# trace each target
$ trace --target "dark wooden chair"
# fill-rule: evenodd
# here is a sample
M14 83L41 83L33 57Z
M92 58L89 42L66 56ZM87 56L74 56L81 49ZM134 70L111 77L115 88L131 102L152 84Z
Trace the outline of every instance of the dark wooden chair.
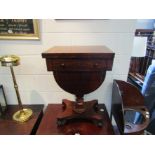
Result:
M113 116L117 126L116 126L120 134L143 134L145 130L149 123L149 113L147 109L144 105L144 98L138 89L134 86L127 82L119 80L114 80L113 84L112 97L111 117L111 121Z

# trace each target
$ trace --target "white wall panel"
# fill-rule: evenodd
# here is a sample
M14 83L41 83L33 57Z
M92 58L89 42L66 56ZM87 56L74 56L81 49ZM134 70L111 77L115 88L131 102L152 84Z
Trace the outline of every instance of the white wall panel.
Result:
M41 53L54 46L73 45L104 45L108 47L116 54L115 57L112 71L108 71L104 83L95 91L89 94L85 95L85 100L98 99L99 103L105 103L107 107L108 111L110 111L111 103L111 96L113 79L119 79L126 80L129 66L134 34L136 20L70 20L50 20L46 19L44 20L40 20L40 29L41 37L40 41L8 40L0 40L0 55L9 54L16 54L20 56L21 60L21 65L14 68L21 95L22 100L24 104L43 104L47 105L49 103L61 103L62 99L65 98L72 100L76 99L73 95L66 92L59 87L55 81L52 72L47 72L45 60L41 58ZM0 67L0 83L4 86L6 93L7 99L9 104L17 104L17 101L11 77L9 68L4 67Z
M76 46L81 45L105 45L109 47L112 51L118 51L119 49L118 45L119 43L119 39L118 39L120 35L116 33L73 33L71 34L72 36L72 45L78 45Z
M51 91L55 92L59 91L63 91L57 84L53 76L53 74L49 75L16 75L16 80L18 84L19 90L22 91L29 91L33 90L38 91L42 91L46 92ZM7 92L12 91L14 91L14 87L11 75L4 74L6 75L1 75L0 78L1 83L3 83L3 85L4 85Z
M43 42L41 41L36 41L38 40L33 41L17 40L19 41L15 40L0 40L0 54L10 54L14 53L12 54L25 55L38 54L42 52L44 48L43 47Z
M42 32L49 32L47 33L56 32L54 33L60 32L64 33L65 32L74 32L78 33L83 32L87 33L88 32L104 32L108 33L115 32L119 33L126 32L133 32L133 30L135 27L135 20L116 20L118 19L112 20L51 20L47 19L42 21Z
M60 104L62 103L62 99L67 98L65 99L75 100L75 97L73 95L66 92L40 92L33 90L29 91L20 91L21 99L23 104L44 104L46 106L50 103L56 103L54 104L58 103ZM14 104L14 105L18 103L17 100L15 92L7 92L6 97L7 97L7 101L12 104Z

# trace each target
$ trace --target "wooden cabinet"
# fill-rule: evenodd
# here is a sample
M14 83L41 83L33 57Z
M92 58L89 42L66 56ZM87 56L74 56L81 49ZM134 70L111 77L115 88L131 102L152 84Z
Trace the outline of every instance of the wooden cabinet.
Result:
M94 91L102 84L104 80L106 75L106 71L111 70L113 64L114 54L111 50L104 46L57 46L50 49L43 53L42 52L42 57L46 59L47 69L49 71L53 71L54 78L59 86L66 91L75 95L77 100L71 101L64 99L62 102L63 106L63 110L57 117L57 122L59 125L64 124L68 121L75 119L75 120L79 119L93 121L93 123L103 126L103 118L99 111L98 105L98 101L96 100L85 102L83 98L85 94L90 93Z
M150 65L152 61L152 59L155 59L155 42L153 41L154 35L154 31L151 29L137 29L135 33L135 36L142 37L147 37L147 41L146 54L144 57L131 57L131 60L129 72L129 77L128 81L132 83L136 86L141 90L142 86L143 86L143 82L147 72L148 68Z
M135 72L135 67L137 68L136 73L140 74L141 75L141 79L143 79L145 76L148 68L152 61L155 57L155 43L153 38L155 37L154 35L154 31L151 29L137 29L135 33L135 36L140 37L147 37L147 41L146 54L144 57L137 57L139 58L132 57L131 61L130 70L131 73L133 69ZM136 64L132 66L133 63Z

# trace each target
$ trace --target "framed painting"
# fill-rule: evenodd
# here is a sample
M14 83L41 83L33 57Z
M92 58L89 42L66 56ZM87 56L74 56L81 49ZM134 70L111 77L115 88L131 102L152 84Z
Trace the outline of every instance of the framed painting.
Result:
M5 39L6 40L10 39L15 40L38 40L40 39L39 32L39 24L37 19L0 19L0 39L3 40Z

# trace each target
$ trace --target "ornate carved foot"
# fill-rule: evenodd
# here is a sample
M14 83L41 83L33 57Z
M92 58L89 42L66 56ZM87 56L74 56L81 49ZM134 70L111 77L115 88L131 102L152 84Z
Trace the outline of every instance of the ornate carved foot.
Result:
M68 123L79 121L86 121L91 122L97 126L102 127L103 125L103 118L102 111L98 108L98 104L97 100L90 101L86 102L84 102L84 110L79 112L78 108L76 111L75 108L77 103L72 101L67 100L63 100L63 111L58 115L57 120L57 124L58 126L62 126Z

